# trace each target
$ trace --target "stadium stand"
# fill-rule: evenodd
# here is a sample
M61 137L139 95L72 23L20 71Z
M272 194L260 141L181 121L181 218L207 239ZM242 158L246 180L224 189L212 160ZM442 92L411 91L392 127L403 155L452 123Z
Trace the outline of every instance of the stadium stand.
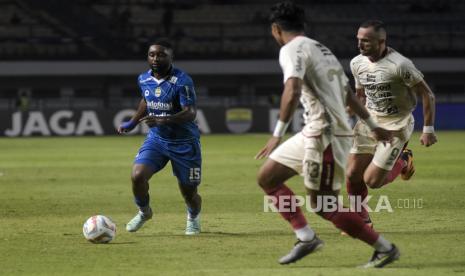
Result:
M177 57L183 59L254 58L271 58L275 56L277 49L270 36L266 17L270 1L257 0L251 1L159 1L137 0L101 0L95 1L83 0L67 1L66 7L60 0L44 0L40 1L28 0L0 0L0 11L0 58L8 60L26 59L31 60L69 59L73 60L92 59L104 60L119 59L136 59L143 55L148 42L159 36L169 36L175 41ZM375 1L369 0L333 1L301 1L306 8L308 23L308 34L324 43L340 57L348 57L356 53L354 33L359 23L370 18L378 18L386 21L389 31L391 44L406 55L415 57L460 56L465 52L465 18L465 2L456 0L448 1L403 1L387 0Z
M270 1L264 0L94 0L63 1L59 0L0 0L0 60L0 110L15 110L22 97L27 96L29 109L67 108L72 109L133 108L138 102L137 74L146 68L144 61L148 43L158 37L169 37L174 41L176 60L194 77L199 98L199 106L242 106L246 105L277 106L281 89L280 72L276 59L279 49L271 37L267 17ZM408 57L416 60L433 88L439 103L465 103L465 85L463 81L465 50L465 1L455 0L308 0L298 2L305 7L308 21L307 33L329 47L343 62L347 71L348 60L357 54L355 33L359 24L366 19L379 18L388 24L388 44ZM257 61L252 71L251 66L250 60ZM24 67L22 61L35 68ZM33 72L29 75L22 72Z

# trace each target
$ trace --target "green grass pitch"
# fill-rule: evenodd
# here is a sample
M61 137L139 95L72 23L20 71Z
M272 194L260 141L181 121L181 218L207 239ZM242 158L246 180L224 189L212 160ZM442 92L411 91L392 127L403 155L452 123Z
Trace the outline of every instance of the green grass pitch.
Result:
M263 213L263 194L255 182L256 173L262 162L252 158L266 142L268 135L212 135L202 137L203 159L203 182L199 190L203 197L202 234L194 237L183 236L187 214L169 165L151 180L151 196L155 216L138 233L126 233L125 224L137 212L132 200L129 177L133 158L143 140L142 136L132 137L40 138L0 139L0 275L372 275L374 270L366 271L355 267L369 260L373 250L361 242L340 235L334 227L314 214L307 213L310 224L326 243L324 249L290 266L280 266L276 261L291 248L295 239L290 228L276 213ZM410 143L415 155L416 175L409 183L398 180L380 190L370 191L375 198L380 195L388 196L394 212L371 213L376 229L398 245L402 253L401 260L384 269L376 271L376 275L465 275L465 132L438 132L439 143L430 148L420 146L417 132ZM87 242L82 235L82 224L92 214L103 214L112 218L118 226L117 238L109 244L97 245ZM296 193L303 194L302 178L296 177L288 183Z

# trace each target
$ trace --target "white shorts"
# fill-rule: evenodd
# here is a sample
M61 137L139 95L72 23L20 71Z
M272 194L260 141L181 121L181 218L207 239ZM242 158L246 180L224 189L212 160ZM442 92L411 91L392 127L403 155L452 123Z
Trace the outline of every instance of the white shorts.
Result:
M392 169L396 161L412 135L414 127L414 121L412 116L406 126L393 133L394 135L392 142L384 144L375 140L370 130L365 123L360 120L357 123L354 128L354 136L355 134L353 145L350 151L351 154L369 154L373 155L372 163L378 167L388 171Z
M279 146L270 156L271 159L292 169L304 177L304 183L306 187L312 190L325 191L335 191L340 190L343 183L345 183L345 171L347 159L350 147L352 141L352 137L331 137L324 135L316 137L306 137L300 132L299 132Z

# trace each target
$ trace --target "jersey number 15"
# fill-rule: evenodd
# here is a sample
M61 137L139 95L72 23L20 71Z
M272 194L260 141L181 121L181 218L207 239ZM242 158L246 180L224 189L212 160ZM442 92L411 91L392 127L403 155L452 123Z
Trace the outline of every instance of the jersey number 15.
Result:
M201 173L200 168L190 168L189 171L189 180L192 181L196 181L200 180L200 174L201 176L200 171Z

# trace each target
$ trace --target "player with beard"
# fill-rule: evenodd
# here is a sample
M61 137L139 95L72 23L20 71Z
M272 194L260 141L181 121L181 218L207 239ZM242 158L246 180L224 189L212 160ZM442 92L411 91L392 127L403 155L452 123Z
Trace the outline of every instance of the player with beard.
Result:
M354 129L355 138L349 157L346 183L348 193L361 201L366 198L368 194L367 186L374 188L379 188L391 183L399 174L403 180L409 180L415 172L412 150L405 148L413 132L414 122L412 112L415 108L418 96L422 99L423 107L424 126L420 139L421 144L428 147L436 143L437 139L433 128L435 113L434 94L424 80L422 74L410 60L391 48L386 46L386 29L383 22L376 20L370 20L361 24L358 30L357 37L360 54L351 60L350 65L352 73L355 79L356 93L359 98L365 104L373 119L378 125L393 132L394 136L391 143L384 144L375 140L367 123L362 120L357 123ZM363 208L359 215L371 226L371 220L367 211Z

